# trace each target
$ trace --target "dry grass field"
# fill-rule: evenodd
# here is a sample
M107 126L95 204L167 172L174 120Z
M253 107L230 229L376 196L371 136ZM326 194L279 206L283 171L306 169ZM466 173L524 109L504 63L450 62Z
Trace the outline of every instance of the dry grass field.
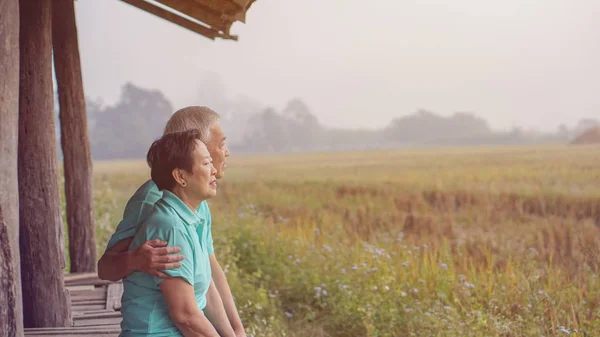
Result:
M546 147L495 148L485 147L272 156L231 157L225 179L220 182L218 196L209 202L213 215L216 254L226 271L248 332L258 336L600 336L600 147ZM121 217L126 201L140 184L148 179L149 171L144 162L95 162L95 201L98 249L100 253Z

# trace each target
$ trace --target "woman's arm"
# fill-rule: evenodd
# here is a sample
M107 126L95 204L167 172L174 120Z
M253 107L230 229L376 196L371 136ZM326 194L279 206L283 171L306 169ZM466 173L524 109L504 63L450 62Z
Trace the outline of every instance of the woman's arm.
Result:
M194 287L183 279L179 277L163 280L159 285L167 304L170 317L185 337L220 337L211 323L202 313L198 307L195 298Z
M225 275L213 252L209 257L212 273L212 280L213 280L219 296L219 300L221 301L229 321L235 333L235 336L239 337L246 336L244 328L239 315L229 286Z
M213 325L221 337L236 337L235 332L230 323L222 300L213 280L211 279L210 285L206 295L207 304L204 310L206 315L209 320Z

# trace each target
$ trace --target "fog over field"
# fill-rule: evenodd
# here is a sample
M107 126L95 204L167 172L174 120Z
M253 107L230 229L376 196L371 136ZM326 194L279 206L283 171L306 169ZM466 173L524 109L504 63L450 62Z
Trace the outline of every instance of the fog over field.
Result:
M331 128L378 130L387 127L393 119L406 116L422 108L448 117L457 112L473 113L489 122L491 129L510 132L514 127L545 132L556 132L561 124L573 129L582 118L599 118L600 64L600 2L593 0L510 0L493 2L472 0L445 1L441 0L413 1L377 0L373 1L341 0L322 1L260 0L248 10L247 24L235 23L232 32L240 36L239 42L212 41L118 1L76 1L86 95L93 100L100 99L109 106L119 102L122 86L129 82L144 88L161 90L175 109L188 105L208 105L226 114L242 115L261 111L269 107L281 112L292 99L301 99L324 127Z

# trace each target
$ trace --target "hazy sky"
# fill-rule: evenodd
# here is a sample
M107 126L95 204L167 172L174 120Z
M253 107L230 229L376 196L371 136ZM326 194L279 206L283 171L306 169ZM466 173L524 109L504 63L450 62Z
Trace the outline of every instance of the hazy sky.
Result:
M235 23L231 32L240 36L239 42L219 40L212 41L117 0L79 0L76 5L86 96L112 103L118 99L121 85L129 80L139 86L162 90L176 108L200 103L199 83L205 83L209 73L219 74L230 98L243 95L269 106L281 109L290 98L301 97L324 124L345 127L383 127L393 118L424 108L446 115L459 111L473 112L487 119L493 127L505 129L515 125L553 131L561 121L572 125L581 117L600 117L600 0L590 0L258 0L249 10L246 24Z

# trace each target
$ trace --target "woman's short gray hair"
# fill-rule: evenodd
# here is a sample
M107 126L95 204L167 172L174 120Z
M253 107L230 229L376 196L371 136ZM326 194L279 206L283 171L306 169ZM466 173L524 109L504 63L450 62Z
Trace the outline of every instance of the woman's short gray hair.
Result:
M219 121L220 117L218 113L207 107L203 106L189 106L176 111L169 119L164 130L164 134L186 131L192 129L197 129L200 133L200 138L205 144L209 142L210 138L210 127L215 123Z

